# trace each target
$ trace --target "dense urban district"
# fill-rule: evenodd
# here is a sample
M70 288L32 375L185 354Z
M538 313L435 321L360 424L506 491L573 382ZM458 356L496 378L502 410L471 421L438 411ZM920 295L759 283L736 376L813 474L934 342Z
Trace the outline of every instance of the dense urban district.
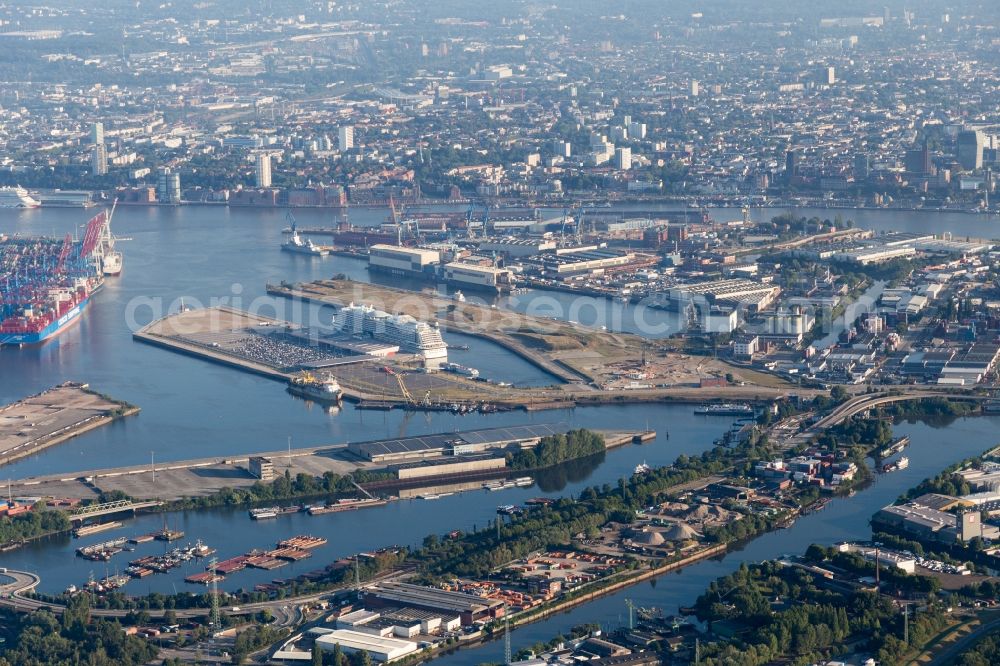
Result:
M1000 4L978 0L846 1L828 8L773 2L462 1L90 3L68 0L51 5L0 5L0 395L0 462L9 476L0 502L0 666L225 663L338 665L499 663L526 666L993 664L1000 662L1000 446L987 432L1000 413L1000 263L994 171L1000 164ZM174 302L137 322L135 302ZM134 359L125 367L79 361L111 354ZM854 220L888 214L900 222L875 229ZM245 398L253 413L231 418L227 403ZM184 291L248 296L208 302ZM206 398L200 389L220 380L226 389Z

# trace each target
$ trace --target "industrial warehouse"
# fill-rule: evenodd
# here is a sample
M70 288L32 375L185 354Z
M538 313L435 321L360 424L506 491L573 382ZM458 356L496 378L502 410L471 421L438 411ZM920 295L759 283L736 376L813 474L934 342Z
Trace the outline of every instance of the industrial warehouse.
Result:
M316 626L292 638L273 655L275 662L302 663L311 660L311 645L318 646L322 652L333 652L338 648L347 655L363 651L376 661L384 663L402 658L464 627L479 625L504 616L506 603L503 599L484 597L479 595L405 583L388 581L366 587L361 592L361 603L344 607L328 616L322 626Z
M519 447L532 446L546 436L562 434L570 429L567 423L544 424L516 426L459 432L355 443L347 445L350 452L370 462L384 464L399 461L411 461L423 458L433 458L448 455L458 456L482 453L492 449L504 449L515 445Z
M463 256L461 261L457 259L460 254L469 255L447 246L421 247L414 248L395 245L378 244L370 247L368 270L400 276L430 280L440 280L459 287L499 292L510 290L514 285L514 275L511 270L493 265L492 261L485 258Z

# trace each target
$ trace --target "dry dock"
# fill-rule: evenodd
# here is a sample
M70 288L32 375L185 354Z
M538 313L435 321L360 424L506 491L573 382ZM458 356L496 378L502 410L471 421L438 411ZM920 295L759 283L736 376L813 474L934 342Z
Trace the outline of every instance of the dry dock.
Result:
M51 389L0 408L0 465L7 464L17 459L31 455L83 433L110 423L116 419L137 413L139 409L126 403L114 400L90 390L87 384L67 382Z

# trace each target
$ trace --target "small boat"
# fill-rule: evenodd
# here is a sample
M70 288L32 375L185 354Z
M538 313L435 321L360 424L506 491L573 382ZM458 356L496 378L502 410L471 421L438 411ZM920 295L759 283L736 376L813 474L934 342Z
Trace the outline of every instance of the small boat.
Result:
M894 462L883 465L882 472L885 473L902 470L907 468L909 464L909 459L905 455Z
M472 378L478 378L479 374L478 369L473 368L450 362L442 365L440 369L449 372Z

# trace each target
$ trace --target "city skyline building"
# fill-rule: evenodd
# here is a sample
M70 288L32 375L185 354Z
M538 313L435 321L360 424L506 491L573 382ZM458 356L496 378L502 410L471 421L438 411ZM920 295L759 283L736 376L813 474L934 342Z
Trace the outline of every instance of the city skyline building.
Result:
M354 148L354 130L353 126L343 126L338 129L338 150L342 152L348 151Z
M270 188L272 183L271 160L271 156L267 153L257 153L255 160L255 183L258 188Z

